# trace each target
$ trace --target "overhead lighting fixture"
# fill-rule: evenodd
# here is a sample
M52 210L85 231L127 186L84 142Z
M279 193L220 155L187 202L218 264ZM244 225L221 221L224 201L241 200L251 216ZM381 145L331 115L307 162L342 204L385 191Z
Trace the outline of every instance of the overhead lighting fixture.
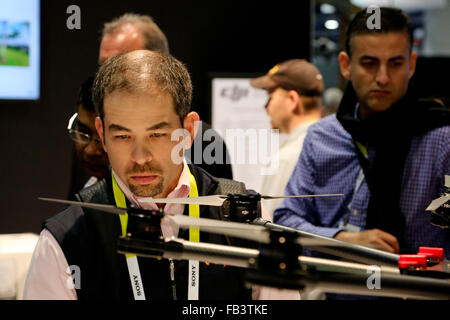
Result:
M324 24L325 28L331 30L335 30L339 28L339 22L336 20L327 20Z
M320 5L320 12L323 14L334 14L336 12L336 8L332 5L325 3Z

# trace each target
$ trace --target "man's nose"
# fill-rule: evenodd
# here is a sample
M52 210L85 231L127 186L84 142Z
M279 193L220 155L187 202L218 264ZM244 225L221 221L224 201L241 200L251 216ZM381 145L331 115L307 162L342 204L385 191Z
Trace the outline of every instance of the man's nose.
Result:
M136 143L134 147L133 148L132 155L132 159L135 163L139 165L143 165L146 163L150 162L152 159L152 155L147 144L143 143Z
M378 70L376 77L376 81L378 85L382 87L386 86L389 82L390 80L388 71L387 67L382 65Z

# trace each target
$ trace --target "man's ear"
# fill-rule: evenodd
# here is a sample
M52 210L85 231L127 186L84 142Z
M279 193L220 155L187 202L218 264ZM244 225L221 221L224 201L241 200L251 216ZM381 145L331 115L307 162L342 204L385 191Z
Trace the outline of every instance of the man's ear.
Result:
M417 58L417 54L414 50L411 54L410 58L409 79L414 75L416 67Z
M303 103L302 99L300 95L297 91L293 90L289 90L288 93L289 99L291 103L290 108L292 114L298 114L296 115L303 114Z
M189 147L193 145L192 144L197 133L199 125L200 118L198 114L195 112L189 112L184 119L183 124L184 129L187 130L190 136L190 143Z
M342 75L345 79L350 80L350 58L348 54L346 52L342 51L340 51L338 59L339 57L340 70Z
M104 132L103 123L100 117L96 117L95 120L95 127L100 139L101 140L104 151L107 152L107 151L104 138Z

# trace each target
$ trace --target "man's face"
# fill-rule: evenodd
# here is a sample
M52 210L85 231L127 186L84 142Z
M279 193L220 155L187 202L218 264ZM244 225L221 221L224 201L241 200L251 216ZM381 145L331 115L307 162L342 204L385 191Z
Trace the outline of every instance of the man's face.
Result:
M75 128L79 132L90 135L92 138L87 144L78 142L75 143L78 159L79 159L84 170L90 175L101 179L107 175L109 162L106 154L103 149L95 128L95 119L96 115L95 112L87 111L81 104L78 108L78 120Z
M100 118L96 118L96 127L104 144L104 148L108 155L113 170L135 195L143 197L166 197L176 186L184 164L175 164L172 160L172 149L180 142L171 140L171 135L174 130L181 128L180 120L174 110L173 98L168 94L157 89L143 93L131 94L125 92L117 91L107 95L104 101L104 127Z
M339 58L342 73L345 78L351 81L356 93L360 106L360 115L364 118L374 113L384 111L388 109L406 94L410 78L414 74L417 56L416 53L410 53L410 46L407 35L401 32L394 32L385 34L363 34L354 36L351 41L352 51L352 56L350 57L342 51Z
M289 96L287 91L281 88L276 88L276 89L268 91L269 99L265 107L267 114L271 119L271 123L272 129L279 129L281 133L286 133L291 115L291 108Z
M137 28L130 24L125 24L113 33L111 34L106 34L102 39L100 47L99 58L99 64L101 64L108 59L120 53L142 49L144 48L144 42L143 37L141 33Z

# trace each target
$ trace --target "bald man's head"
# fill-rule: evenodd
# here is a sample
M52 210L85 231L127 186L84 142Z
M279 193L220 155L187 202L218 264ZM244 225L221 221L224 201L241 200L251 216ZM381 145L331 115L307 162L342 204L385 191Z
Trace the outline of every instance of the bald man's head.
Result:
M101 64L109 58L113 57L120 53L142 49L144 48L144 43L142 34L139 29L135 26L131 24L127 24L119 27L112 33L104 35L101 42L99 56L99 64Z
M105 60L114 56L120 53L125 52L143 49L165 53L169 53L167 38L150 16L127 13L105 24L102 33L102 38L99 55L99 64L102 64Z

